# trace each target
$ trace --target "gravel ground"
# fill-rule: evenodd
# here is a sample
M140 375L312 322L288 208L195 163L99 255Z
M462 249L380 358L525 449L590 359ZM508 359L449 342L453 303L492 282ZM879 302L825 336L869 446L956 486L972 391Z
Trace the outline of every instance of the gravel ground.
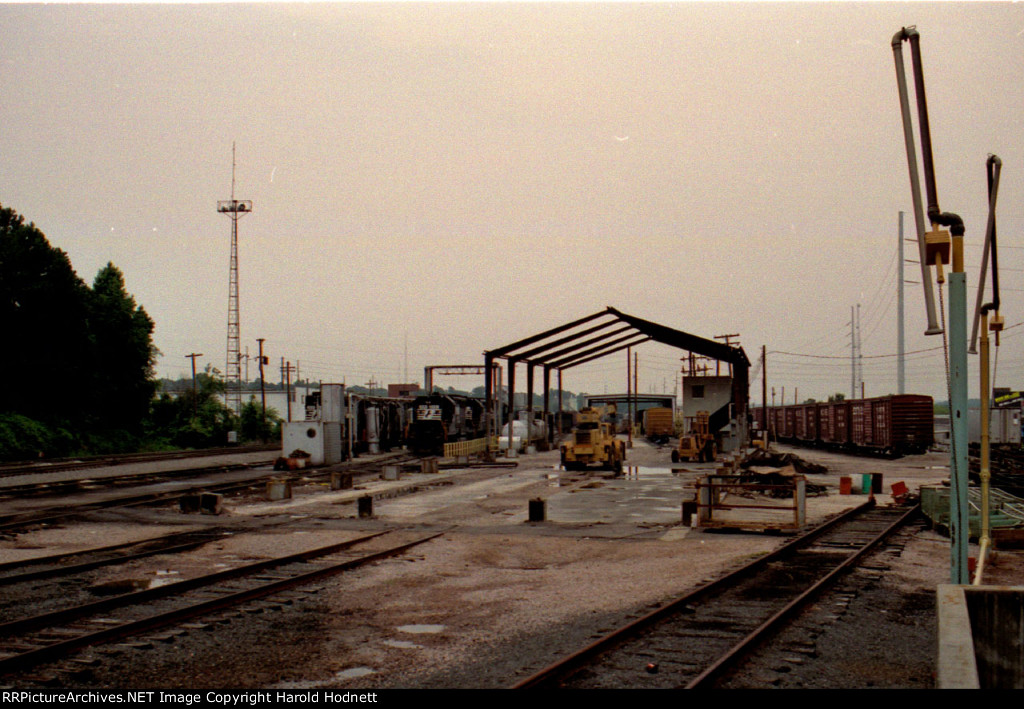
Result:
M171 573L183 578L217 565L325 544L384 528L405 539L444 529L445 535L400 556L332 578L310 593L290 594L288 604L275 608L262 604L221 618L207 626L114 649L114 657L53 680L43 670L24 680L92 688L267 688L506 688L614 627L784 542L783 536L754 533L731 534L692 530L679 525L678 496L668 507L652 498L639 516L622 513L602 522L554 518L559 498L579 504L597 480L607 492L617 486L598 475L555 488L551 478L557 452L521 457L515 471L469 471L460 481L412 496L375 501L375 519L356 519L354 507L320 491L322 502L286 507L276 517L264 502L232 501L221 518L186 517L171 509L108 514L128 528L117 536L153 536L148 525L218 524L261 516L289 523L262 534L242 534L170 560L158 558L90 577L92 584ZM753 661L725 687L931 688L935 648L934 590L948 578L948 540L919 526L877 554L869 567L849 575L840 593L808 612L773 651ZM889 461L800 452L805 459L828 466L828 473L809 478L831 492L808 500L808 519L817 521L865 500L864 495L838 495L839 476L881 472L887 486L901 479L912 489L944 478L946 457L940 453ZM40 555L80 544L86 525L19 536L0 545L0 561L37 549ZM1002 552L985 583L1022 584L1024 561L1019 553ZM627 463L668 470L668 452L637 442ZM527 501L541 496L549 501L549 522L526 523ZM91 650L84 657L108 655Z

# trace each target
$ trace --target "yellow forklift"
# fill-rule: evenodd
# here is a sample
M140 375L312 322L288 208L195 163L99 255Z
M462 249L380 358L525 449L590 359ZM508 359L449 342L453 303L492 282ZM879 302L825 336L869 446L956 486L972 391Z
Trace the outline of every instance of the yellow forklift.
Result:
M602 408L588 407L580 410L577 424L572 434L560 447L562 467L566 470L582 470L587 468L590 463L601 463L603 468L621 473L626 455L625 442L617 439L612 424L602 420L606 414L614 416L616 410L613 404Z
M684 460L695 462L709 462L714 461L717 455L717 445L714 435L709 432L709 411L698 411L695 417L689 433L684 435L680 436L678 448L672 451L671 457L673 464Z

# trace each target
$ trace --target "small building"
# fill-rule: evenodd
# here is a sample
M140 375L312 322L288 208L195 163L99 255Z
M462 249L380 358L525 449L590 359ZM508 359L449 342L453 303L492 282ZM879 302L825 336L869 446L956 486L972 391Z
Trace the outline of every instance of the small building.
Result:
M417 383L410 383L408 384L389 384L387 388L387 394L388 398L413 398L418 395L421 386Z
M733 417L730 409L734 399L734 382L732 377L726 375L697 373L684 375L682 381L683 402L681 410L684 422L684 431L690 431L698 412L705 411L709 414L711 432L719 434L722 451L735 451L741 444L738 432L734 430L729 422Z

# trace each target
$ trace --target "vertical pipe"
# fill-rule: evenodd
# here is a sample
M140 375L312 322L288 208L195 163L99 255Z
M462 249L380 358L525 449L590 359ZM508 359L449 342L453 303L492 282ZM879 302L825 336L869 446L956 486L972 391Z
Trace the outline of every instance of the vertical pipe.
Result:
M951 544L951 584L969 584L967 557L969 535L968 516L968 446L967 413L968 392L967 369L966 280L963 266L963 237L954 235L952 239L952 271L949 275L949 340L951 404L950 411L953 442L951 460L951 518L950 522Z
M924 237L925 231L925 216L921 198L920 180L918 170L918 162L911 118L904 63L902 53L902 41L908 38L915 30L906 28L895 34L892 40L892 48L894 55L906 150L907 155L917 238L922 275L922 284L926 306L927 324L926 335L941 334L943 325L938 323Z
M986 554L990 544L990 510L989 506L990 480L990 434L989 361L990 355L988 329L988 311L983 308L981 312L980 367L980 419L981 435L980 448L981 516L981 529L979 559L974 582L976 586L980 583Z

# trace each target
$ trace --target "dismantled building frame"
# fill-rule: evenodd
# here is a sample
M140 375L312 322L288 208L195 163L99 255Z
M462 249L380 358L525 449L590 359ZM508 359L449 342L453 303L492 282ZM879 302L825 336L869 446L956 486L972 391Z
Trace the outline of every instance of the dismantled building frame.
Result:
M749 376L750 363L742 347L703 338L623 313L611 307L605 310L492 350L485 351L485 373L486 405L489 436L498 434L495 393L500 386L500 368L495 361L502 359L507 361L508 420L515 420L515 390L516 364L527 364L527 409L532 417L535 367L543 367L543 406L545 411L550 410L551 371L557 371L559 393L562 389L562 371L626 350L651 340L731 364L733 373L733 392L729 422L734 437L740 441L746 441Z

